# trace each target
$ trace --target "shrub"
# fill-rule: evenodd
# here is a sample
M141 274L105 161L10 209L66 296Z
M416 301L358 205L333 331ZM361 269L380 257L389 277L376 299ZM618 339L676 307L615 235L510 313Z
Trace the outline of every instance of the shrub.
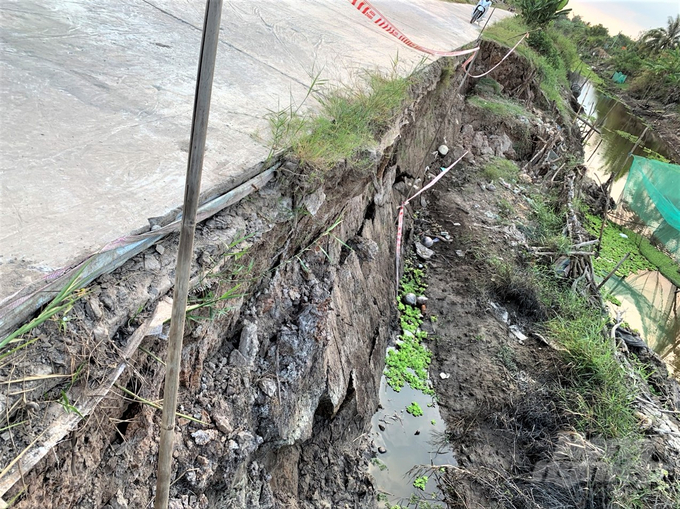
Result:
M568 13L572 9L563 9L569 0L518 0L517 4L519 8L521 16L530 27L537 27L546 26L551 22Z

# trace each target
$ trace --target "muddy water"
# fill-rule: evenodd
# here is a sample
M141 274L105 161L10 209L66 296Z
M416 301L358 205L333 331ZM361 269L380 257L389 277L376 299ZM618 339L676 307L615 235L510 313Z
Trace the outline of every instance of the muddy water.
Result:
M680 313L680 295L674 291L674 285L657 271L644 271L622 279L614 276L604 286L622 302L620 306L610 306L614 313L618 310L625 310L625 320L634 328L640 331L649 346L663 358L676 375L680 373L680 347L677 342L680 335L680 321L676 313Z
M584 148L587 165L591 177L603 184L613 171L616 175L616 180L612 192L612 197L619 203L621 198L627 175L633 160L627 156L634 147L635 142L620 135L617 131L625 132L638 137L643 133L645 126L641 119L631 114L622 103L600 93L588 83L584 88L581 98L585 114L595 119L607 117L599 134L595 133L589 139ZM643 141L634 151L634 155L649 156L646 150L650 150L668 158L669 156L664 144L653 131L649 130L645 135Z
M647 344L662 357L676 374L680 373L680 294L676 293L674 285L657 271L644 271L623 279L614 277L604 286L621 302L621 306L611 306L612 312L625 311L624 320L640 331ZM634 146L634 142L616 132L621 130L639 138L645 127L642 121L630 113L623 104L598 92L588 82L581 97L584 112L595 119L606 118L600 133L594 133L584 147L586 164L589 176L602 184L615 172L616 177L611 196L620 204L627 175L633 159L628 156ZM651 150L667 158L668 154L663 142L652 131L648 131L640 144L634 151L635 155L648 156ZM613 214L615 220L620 207Z
M448 446L442 444L446 428L435 401L431 397L412 389L407 385L398 393L391 389L383 376L381 380L380 393L381 408L372 418L372 436L376 447L384 447L386 452L382 454L378 453L369 470L376 480L376 487L380 493L386 495L390 504L397 504L403 507L417 507L419 501L425 500L431 503L431 507L445 507L444 503L436 503L441 497L431 474L424 491L413 487L414 476L408 473L416 465L456 465L456 461ZM417 402L423 411L423 416L414 417L404 410L413 402ZM382 500L380 507L387 507L386 501Z

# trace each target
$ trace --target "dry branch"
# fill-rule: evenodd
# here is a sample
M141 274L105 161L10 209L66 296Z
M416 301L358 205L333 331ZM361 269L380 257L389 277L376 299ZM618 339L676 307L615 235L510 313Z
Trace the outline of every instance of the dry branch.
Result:
M166 301L161 301L150 318L140 325L129 339L125 348L122 352L122 360L103 382L97 387L89 391L76 407L81 415L75 412L64 414L52 424L0 473L0 498L21 478L22 474L29 471L72 431L76 429L81 420L89 415L108 394L115 383L126 368L137 349L151 327L151 323L162 323L170 317L170 307ZM62 406L58 403L53 403L49 411L57 412Z

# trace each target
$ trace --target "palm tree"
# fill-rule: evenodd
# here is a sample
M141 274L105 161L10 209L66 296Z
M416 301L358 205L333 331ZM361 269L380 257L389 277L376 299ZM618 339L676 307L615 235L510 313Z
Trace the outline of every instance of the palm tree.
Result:
M658 28L647 31L642 37L640 41L643 48L651 53L655 53L680 47L680 15L676 15L676 18L668 17L667 27Z

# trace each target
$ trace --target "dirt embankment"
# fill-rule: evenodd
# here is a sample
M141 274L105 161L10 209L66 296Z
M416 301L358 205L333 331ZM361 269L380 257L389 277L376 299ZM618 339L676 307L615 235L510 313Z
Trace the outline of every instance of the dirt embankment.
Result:
M631 372L629 384L638 385L639 395L628 404L634 408L642 438L607 439L577 431L579 416L565 401L565 392L574 381L566 375L574 368L565 362L564 348L547 339L543 323L552 312L529 281L521 280L529 267L543 266L548 271L555 270L533 254L531 247L537 225L533 203L542 196L565 195L559 160L544 162L544 157L533 158L547 139L560 138L554 149L557 155L580 155L580 147L573 131L539 108L547 106L541 101L526 104L529 114L505 118L469 100L462 117L462 128L455 142L473 148L473 154L457 172L446 176L417 211L413 238L440 236L431 261L419 261L428 267L428 315L436 317L428 327L429 334L435 337L434 358L430 372L447 426L447 439L457 456L458 464L437 477L451 508L609 508L626 500L627 506L676 508L680 485L680 390L661 360L646 347L629 349L625 344L618 344L623 366L631 363L650 375L644 381ZM514 181L508 184L488 169L491 157L497 154L490 147L499 137L514 149L503 155L515 160L520 170ZM516 97L521 90L513 77L522 73L522 62L514 62L516 68L493 75L508 95ZM441 237L439 231L452 232L450 241Z
M395 221L398 205L427 179L426 169L449 164L469 148L473 152L432 192L419 201L425 215L413 225L415 235L435 225L452 233L452 244L444 244L431 265L431 311L440 316L433 379L442 371L453 375L436 386L461 467L475 464L505 472L534 471L558 449L555 440L568 441L555 402L560 396L544 388L559 377L561 366L554 352L534 338L521 342L508 337L507 327L488 314L488 297L483 290L490 273L474 260L494 252L510 255L523 238L518 228L498 221L500 208L527 206L522 193L501 186L479 188L479 168L493 156L525 163L537 153L534 169L537 178L553 178L559 164L544 158L551 151L563 160L576 145L568 127L550 121L551 114L533 109L534 101L551 110L527 64L514 54L492 76L500 81L505 96L528 102L527 115L497 116L480 102L471 105L458 89L463 74L443 59L426 69L414 89L414 98L377 152L365 154L371 165L358 168L343 163L325 173L284 159L275 180L246 199L201 224L197 232L191 313L182 357L180 415L176 429L175 481L171 489L171 508L271 508L376 507L376 492L366 468L370 455L367 433L376 405L386 346L395 328ZM2 409L2 466L12 474L66 415L76 421L31 471L21 471L5 499L18 495L17 508L104 508L149 507L154 495L160 413L152 406L162 395L167 325L147 329L141 347L126 357L126 348L171 289L178 237L172 236L91 285L63 319L48 321L33 331L36 342L2 360ZM75 418L75 409L94 394L104 399L86 419ZM477 65L482 68L504 55L504 50L486 43ZM459 479L463 497L478 492L477 504L487 493L477 489L476 480ZM444 139L452 149L443 160L432 152ZM506 303L520 326L534 320ZM107 391L107 378L123 362L124 370Z
M451 70L443 60L425 70L413 91L414 101L406 108L379 151L365 154L361 169L344 163L324 172L284 159L272 183L198 226L190 313L182 356L181 389L175 451L175 481L171 489L171 508L373 507L376 494L367 473L366 432L375 409L387 342L395 319L394 224L398 202L420 181L438 125L457 126L462 97L452 92ZM160 412L155 409L162 395L167 326L149 323L162 300L170 295L178 238L174 234L88 287L63 317L45 322L30 332L36 341L2 360L2 442L3 497L21 508L100 508L149 507L154 495ZM79 407L100 397L101 402L85 419L78 418ZM45 455L33 469L21 467L38 455ZM144 338L139 349L126 350L140 334Z
M650 124L658 135L664 142L673 162L680 165L680 116L677 105L665 106L655 101L643 101L632 97L628 94L622 94L620 97L623 102L631 107L632 112Z

